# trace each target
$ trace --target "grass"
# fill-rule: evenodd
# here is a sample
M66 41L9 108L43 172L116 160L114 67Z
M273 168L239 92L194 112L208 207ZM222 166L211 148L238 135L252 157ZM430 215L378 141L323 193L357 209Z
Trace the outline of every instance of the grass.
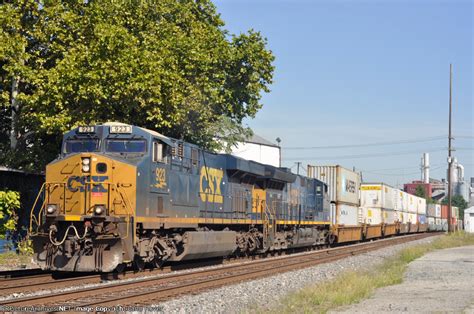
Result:
M32 255L26 254L17 254L17 253L13 251L9 251L9 252L0 253L0 266L6 267L17 268L21 266L22 265L27 265L31 263L31 261Z
M474 235L461 232L458 232L440 237L428 244L423 244L403 249L399 253L385 261L385 262L369 271L354 271L344 272L332 280L323 283L308 287L295 293L289 295L281 301L279 308L274 308L269 311L271 313L325 313L330 310L339 307L356 303L372 295L375 289L382 287L401 283L408 264L414 260L433 250L469 245L474 245Z

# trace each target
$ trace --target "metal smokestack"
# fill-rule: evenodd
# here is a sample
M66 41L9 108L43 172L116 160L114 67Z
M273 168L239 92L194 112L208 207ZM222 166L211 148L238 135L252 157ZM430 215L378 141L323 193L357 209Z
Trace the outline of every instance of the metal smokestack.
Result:
M429 162L429 153L424 153L423 156L423 182L426 183L430 183L430 178L429 167L430 169Z

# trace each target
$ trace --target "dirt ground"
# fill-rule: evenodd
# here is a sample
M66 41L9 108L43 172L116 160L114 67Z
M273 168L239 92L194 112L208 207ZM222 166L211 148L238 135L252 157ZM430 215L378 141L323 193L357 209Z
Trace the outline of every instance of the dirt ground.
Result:
M409 264L407 271L401 284L378 289L372 297L352 306L343 307L331 313L382 313L386 312L395 313L474 313L474 246L466 246L464 247L452 248L431 252Z

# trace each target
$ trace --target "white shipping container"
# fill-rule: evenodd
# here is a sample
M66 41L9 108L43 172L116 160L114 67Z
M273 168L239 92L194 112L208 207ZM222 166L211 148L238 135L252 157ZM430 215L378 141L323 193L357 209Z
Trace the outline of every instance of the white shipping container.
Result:
M395 209L394 189L391 187L383 183L373 183L375 184L367 183L362 183L361 186L361 206L366 207L376 207L386 209Z
M441 224L443 232L444 231L448 231L448 220L446 219L441 219Z
M338 216L337 224L350 225L358 225L359 209L359 207L354 205L340 204L336 205Z
M432 217L427 217L426 220L427 221L429 230L437 230L436 223L436 218Z
M359 206L359 192L361 179L359 173L349 170L338 165L334 166L314 166L308 165L308 177L317 179L324 182L328 185L328 192L330 201L338 203L342 202L343 203Z
M392 224L396 222L397 220L397 212L393 210L382 209L382 219L383 223L390 224Z
M403 191L400 192L402 192L403 202L403 210L404 212L408 212L409 196L409 194Z
M403 211L404 208L403 203L403 191L401 191L397 189L393 189L394 203L394 209L399 211Z
M409 213L407 212L403 212L403 223L408 223L409 221Z
M418 204L416 198L416 196L412 195L407 193L408 200L407 207L407 211L410 213L417 213Z
M371 208L366 207L362 207L362 217L363 223L374 225L381 224L382 222L382 210L379 208L369 207Z
M424 198L417 197L417 213L422 215L426 215L426 199Z
M400 210L396 210L394 213L396 218L395 217L395 221L397 221L401 223L405 222L404 221L404 213L401 211Z
M434 205L436 206L435 209L435 217L437 218L441 218L441 205L439 204Z
M416 224L417 222L417 214L415 213L408 213L408 221L406 222L409 222L413 224Z
M436 204L428 204L427 207L427 211L426 213L427 217L435 217L436 215Z

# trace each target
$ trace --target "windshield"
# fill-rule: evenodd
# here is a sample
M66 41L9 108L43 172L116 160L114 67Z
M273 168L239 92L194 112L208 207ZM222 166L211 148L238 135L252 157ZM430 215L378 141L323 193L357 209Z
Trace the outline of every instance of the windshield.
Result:
M67 140L65 146L65 152L68 153L89 152L91 152L98 151L99 145L99 140L97 139L75 139L73 140Z
M146 152L146 141L144 140L130 140L118 139L115 139L111 140L107 140L106 143L106 152L128 153L142 153Z

